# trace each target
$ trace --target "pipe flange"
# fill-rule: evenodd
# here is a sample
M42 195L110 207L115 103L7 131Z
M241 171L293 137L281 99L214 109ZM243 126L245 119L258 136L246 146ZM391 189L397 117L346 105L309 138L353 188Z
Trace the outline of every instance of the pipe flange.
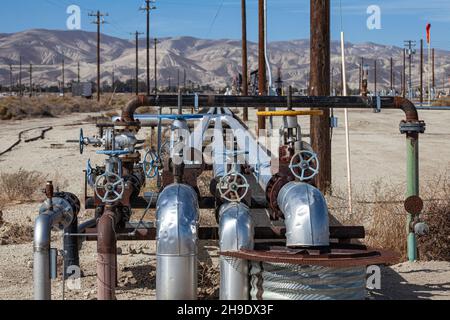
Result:
M277 220L284 218L284 216L278 204L278 197L279 193L284 186L290 182L295 180L294 176L282 176L277 173L270 181L267 187L266 195L269 205L272 210L271 219L276 221Z
M421 134L425 133L426 129L426 123L423 121L405 121L405 120L400 123L400 132L403 134L408 134L417 133Z

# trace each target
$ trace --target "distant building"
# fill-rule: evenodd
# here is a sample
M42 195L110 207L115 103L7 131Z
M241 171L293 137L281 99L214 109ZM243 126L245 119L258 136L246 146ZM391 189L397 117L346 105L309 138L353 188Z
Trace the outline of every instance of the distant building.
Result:
M72 96L75 97L83 97L88 99L92 98L93 94L93 87L91 82L79 82L81 83L74 82L72 85Z

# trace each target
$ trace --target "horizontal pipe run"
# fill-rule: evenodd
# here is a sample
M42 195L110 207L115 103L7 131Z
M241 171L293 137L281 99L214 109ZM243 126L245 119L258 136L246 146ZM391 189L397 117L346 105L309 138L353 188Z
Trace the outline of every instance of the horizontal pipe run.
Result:
M381 109L398 109L403 110L406 115L408 121L418 120L417 110L414 105L409 100L399 97L379 97L379 102L377 97L350 96L346 97L337 96L333 97L323 97L293 96L291 104L292 108L355 109L377 109L378 105ZM252 108L264 106L275 108L287 108L288 97L284 96L234 96L212 95L202 95L198 96L198 107L207 107L220 106L246 108ZM125 121L134 122L134 112L141 106L178 106L178 97L173 95L152 96L140 96L130 101L123 110L122 117ZM182 96L183 105L187 107L191 107L195 105L195 97L190 95Z

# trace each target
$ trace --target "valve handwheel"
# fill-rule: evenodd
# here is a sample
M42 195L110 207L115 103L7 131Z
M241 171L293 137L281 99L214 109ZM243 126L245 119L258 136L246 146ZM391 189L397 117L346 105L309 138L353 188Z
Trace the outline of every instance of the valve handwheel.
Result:
M159 158L155 152L151 150L149 150L146 154L143 161L143 167L146 177L149 179L155 178L158 174L159 168L158 169Z
M319 160L316 153L311 151L303 150L294 155L291 160L289 167L294 176L298 178L302 182L312 180L319 172Z
M219 184L219 190L221 198L230 202L240 202L244 199L247 194L249 190L250 185L249 185L247 180L242 174L238 173L230 173L220 179Z
M98 177L95 183L95 192L97 196L102 202L110 204L121 200L123 196L125 189L125 183L123 179L118 175L110 172L106 172L106 173Z
M85 146L84 137L83 129L81 127L80 132L79 144L80 150L80 154L83 154L84 150L84 144Z

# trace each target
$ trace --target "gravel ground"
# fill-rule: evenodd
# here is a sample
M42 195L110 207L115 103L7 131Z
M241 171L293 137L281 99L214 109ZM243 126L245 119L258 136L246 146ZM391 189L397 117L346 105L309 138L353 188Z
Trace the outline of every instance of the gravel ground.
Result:
M47 133L44 140L19 145L12 152L0 157L0 173L16 171L20 168L38 171L61 184L67 184L66 190L81 196L83 192L83 178L82 171L90 157L94 163L100 163L104 157L96 155L90 147L85 154L80 156L77 145L66 144L66 140L78 138L80 126L84 129L86 135L97 134L94 126L85 121L90 114L78 114L59 118L26 120L14 122L1 122L0 131L0 152L17 140L17 134L21 130L43 126L54 126L53 130ZM398 133L398 124L404 115L394 110L378 115L368 112L350 112L352 136L353 171L356 185L366 185L381 177L385 177L395 183L403 182L405 178L405 138ZM13 203L2 209L3 228L0 222L0 236L6 227L14 227L13 238L17 236L16 243L8 243L0 244L0 299L32 299L32 240L29 234L38 211L40 203ZM370 293L372 299L450 299L450 262L421 262L419 263L406 263L388 268L383 268L382 281L382 289ZM118 258L120 266L117 299L154 299L155 291L155 268L154 243L120 242L122 253ZM428 124L428 134L421 137L421 179L426 180L443 169L450 167L450 128L446 121L446 114L439 112L421 113ZM96 299L95 243L86 243L81 253L82 268L84 273L81 291L66 291L66 299ZM335 184L341 186L345 185L345 153L343 128L338 128L334 134L333 161ZM211 242L201 244L201 262L217 267L217 243ZM53 298L62 299L62 281L53 281ZM79 221L83 221L92 216L92 212L82 210ZM254 128L255 122L253 118L249 123L249 128ZM304 132L308 131L308 122L304 123ZM207 294L216 295L217 291L213 290ZM58 235L54 235L54 240L59 241ZM338 111L338 116L343 120L342 114Z

